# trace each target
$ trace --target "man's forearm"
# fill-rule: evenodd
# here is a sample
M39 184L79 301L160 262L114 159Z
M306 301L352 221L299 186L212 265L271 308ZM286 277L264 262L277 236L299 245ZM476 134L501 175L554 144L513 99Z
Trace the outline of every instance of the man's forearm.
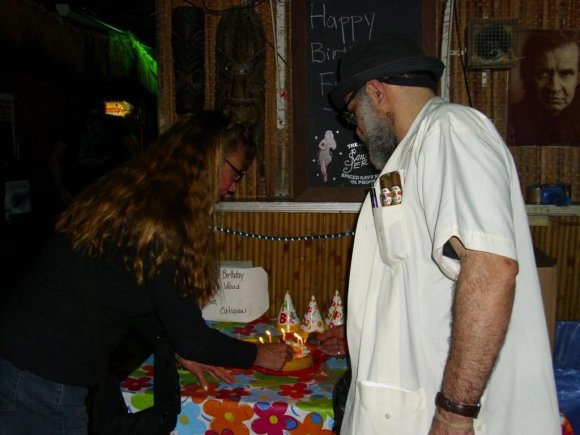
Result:
M508 326L513 303L517 265L514 260L493 254L463 249L460 255L461 271L456 285L452 315L452 331L450 349L441 389L445 396L452 400L466 404L475 404L479 401L503 343Z

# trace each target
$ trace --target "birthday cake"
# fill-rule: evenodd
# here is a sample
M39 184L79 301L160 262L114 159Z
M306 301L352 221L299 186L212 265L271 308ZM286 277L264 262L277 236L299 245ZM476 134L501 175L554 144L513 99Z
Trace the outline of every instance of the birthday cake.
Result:
M300 340L294 334L285 334L284 342L293 349L293 359L285 363L281 371L295 371L307 369L313 367L314 363L314 358L308 346L302 341L302 337L300 335ZM264 343L265 341L260 337L246 337L241 340L254 343ZM279 341L283 341L281 337Z
M312 367L314 363L313 355L310 351L307 346L301 346L296 344L296 342L287 339L286 343L290 345L294 349L293 359L289 361L283 366L282 371L294 371L307 369Z

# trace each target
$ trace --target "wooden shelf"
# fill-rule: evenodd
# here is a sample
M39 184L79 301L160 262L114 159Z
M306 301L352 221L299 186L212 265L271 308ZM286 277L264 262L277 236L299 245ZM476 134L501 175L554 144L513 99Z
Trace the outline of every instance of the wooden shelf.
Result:
M362 203L356 202L306 202L274 201L270 202L246 201L224 201L219 204L216 210L222 212L285 212L308 213L359 213ZM547 218L551 216L580 216L580 205L561 206L545 205L526 205L527 214L531 218Z

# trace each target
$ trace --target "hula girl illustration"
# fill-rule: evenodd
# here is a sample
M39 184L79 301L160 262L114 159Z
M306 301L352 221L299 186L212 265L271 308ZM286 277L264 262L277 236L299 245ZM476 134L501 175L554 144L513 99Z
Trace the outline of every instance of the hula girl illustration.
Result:
M325 133L324 138L318 143L319 153L318 158L324 182L328 182L328 175L327 170L328 164L332 161L332 157L331 150L336 150L337 144L332 131L328 130Z

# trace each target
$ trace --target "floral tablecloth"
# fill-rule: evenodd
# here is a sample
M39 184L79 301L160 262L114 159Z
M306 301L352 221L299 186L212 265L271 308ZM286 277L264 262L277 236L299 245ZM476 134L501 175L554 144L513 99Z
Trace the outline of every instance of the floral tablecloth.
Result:
M291 434L331 434L333 425L332 390L346 369L346 360L338 358L330 358L314 370L302 371L295 375L274 376L254 370L232 369L236 381L232 384L227 384L216 379L210 379L208 391L202 389L193 375L186 371L179 370L182 396L181 412L173 434L240 435L253 433L274 435ZM121 386L125 400L131 411L135 412L153 406L153 355L144 363L122 382ZM262 337L267 341L266 329L275 334L274 326L270 318L263 317L250 323L207 322L213 327L238 338Z

